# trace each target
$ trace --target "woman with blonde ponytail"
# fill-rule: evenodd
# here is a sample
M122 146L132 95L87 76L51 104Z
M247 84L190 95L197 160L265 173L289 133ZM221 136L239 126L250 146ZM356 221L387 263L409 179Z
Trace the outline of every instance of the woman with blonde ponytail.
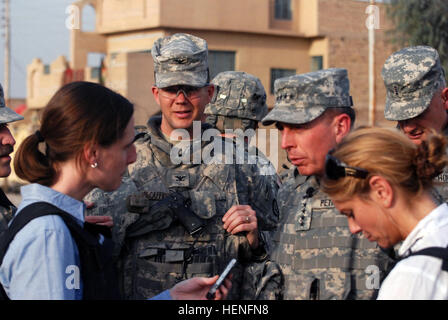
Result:
M323 182L324 190L332 199L335 206L343 215L347 216L350 230L353 234L361 232L368 240L377 242L381 248L390 248L402 241L398 252L399 260L382 284L377 299L448 299L448 207L446 203L440 204L432 197L433 180L448 163L445 151L447 142L443 136L434 133L419 146L415 145L401 133L395 130L382 128L361 128L351 133L333 150L327 155L325 173Z

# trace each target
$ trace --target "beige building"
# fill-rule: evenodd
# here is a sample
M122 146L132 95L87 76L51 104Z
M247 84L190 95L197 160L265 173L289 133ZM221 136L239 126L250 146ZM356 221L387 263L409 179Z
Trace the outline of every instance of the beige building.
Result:
M151 115L159 111L150 91L153 82L153 69L150 51L154 41L160 37L180 32L191 33L207 40L209 48L209 58L211 77L224 70L241 70L255 75L260 78L268 93L268 105L272 108L274 101L272 93L273 84L276 78L325 68L338 67L347 68L351 81L351 90L358 115L358 124L367 124L368 107L368 30L366 26L368 2L351 0L125 0L83 0L73 3L73 27L81 26L84 9L89 5L95 9L97 29L93 32L84 32L80 29L72 29L71 34L71 55L68 62L64 57L60 57L49 66L45 66L37 58L28 66L27 101L29 113L38 112L61 85L76 80L100 82L124 95L136 105L136 124L144 124ZM376 124L388 124L383 119L385 93L380 73L383 62L394 50L385 42L385 32L388 28L383 4L378 4L375 56L376 60L376 87L377 101ZM86 66L88 53L99 53L104 55L103 65L96 68ZM283 151L278 147L280 155L278 165L286 161Z

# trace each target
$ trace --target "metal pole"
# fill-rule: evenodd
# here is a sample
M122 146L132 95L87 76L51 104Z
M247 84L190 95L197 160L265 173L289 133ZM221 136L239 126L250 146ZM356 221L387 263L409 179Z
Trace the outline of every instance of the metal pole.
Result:
M9 0L4 0L4 23L5 29L4 34L5 42L5 46L4 51L5 49L4 72L4 84L3 82L5 105L10 108L10 15ZM6 192L8 189L8 182L6 177L3 181L3 190Z
M9 0L4 0L4 23L5 29L4 34L5 42L5 46L4 51L5 49L4 72L4 81L3 85L4 91L4 97L6 105L9 106L10 92L10 29L9 6Z
M375 52L374 54L375 46L375 23L371 23L368 31L369 31L368 37L369 39L369 126L375 126L375 119L376 99L375 92L376 94L375 73ZM373 5L375 4L375 0L370 0L370 4Z

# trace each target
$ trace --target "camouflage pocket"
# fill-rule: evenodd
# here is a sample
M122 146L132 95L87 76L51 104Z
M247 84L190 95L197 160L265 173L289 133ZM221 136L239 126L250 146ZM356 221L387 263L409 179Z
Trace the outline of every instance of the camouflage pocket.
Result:
M351 290L351 277L350 273L346 272L326 272L323 276L323 283L321 283L320 292L321 292L320 296L320 300L346 300Z
M153 246L148 246L139 251L134 272L134 289L136 293L135 297L144 298L148 298L154 296L162 291L170 288L180 281L189 278L198 276L207 277L214 275L214 261L210 262L198 262L194 259L189 263L185 265L184 262L187 257L185 247L189 247L189 245L180 245L170 249L163 249L164 245L158 245L154 244Z
M138 257L140 258L160 261L163 262L175 262L184 261L184 251L190 248L190 245L181 243L175 243L168 245L162 242L163 243L148 243L142 248L138 251ZM157 255L159 259L154 259Z
M218 201L226 200L225 195L220 195L216 193L207 191L194 191L192 190L189 192L192 203L191 207L196 215L203 219L210 219L214 217L218 211L217 212Z
M244 277L242 299L245 300L282 300L282 293L284 289L284 281L280 266L272 261L266 260L262 262L252 262L245 266L244 273Z
M282 272L283 271L285 279L285 286L283 294L283 300L310 300L311 292L313 283L317 283L320 281L313 276L315 275L310 275L299 273L297 273L289 268L283 268Z

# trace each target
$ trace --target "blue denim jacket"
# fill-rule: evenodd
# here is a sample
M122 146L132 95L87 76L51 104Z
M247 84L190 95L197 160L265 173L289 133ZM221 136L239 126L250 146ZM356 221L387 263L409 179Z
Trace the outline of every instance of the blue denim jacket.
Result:
M0 281L10 299L31 300L82 300L82 280L80 276L80 261L79 254L76 244L62 218L56 215L49 215L34 219L18 232L10 245L0 268ZM75 199L44 186L37 184L31 184L21 188L22 201L19 206L15 216L17 216L23 208L33 203L42 201L50 203L72 215L83 226L84 220L85 204ZM167 290L150 299L157 300L171 300L170 292Z
M10 299L68 299L75 300L82 299L82 282L80 276L80 261L77 246L62 218L55 215L49 215L34 219L18 232L10 245L0 268L0 281ZM44 186L37 184L31 184L21 188L22 201L18 208L16 217L24 207L35 202L43 201L54 205L70 214L78 220L81 226L84 221L84 203Z

